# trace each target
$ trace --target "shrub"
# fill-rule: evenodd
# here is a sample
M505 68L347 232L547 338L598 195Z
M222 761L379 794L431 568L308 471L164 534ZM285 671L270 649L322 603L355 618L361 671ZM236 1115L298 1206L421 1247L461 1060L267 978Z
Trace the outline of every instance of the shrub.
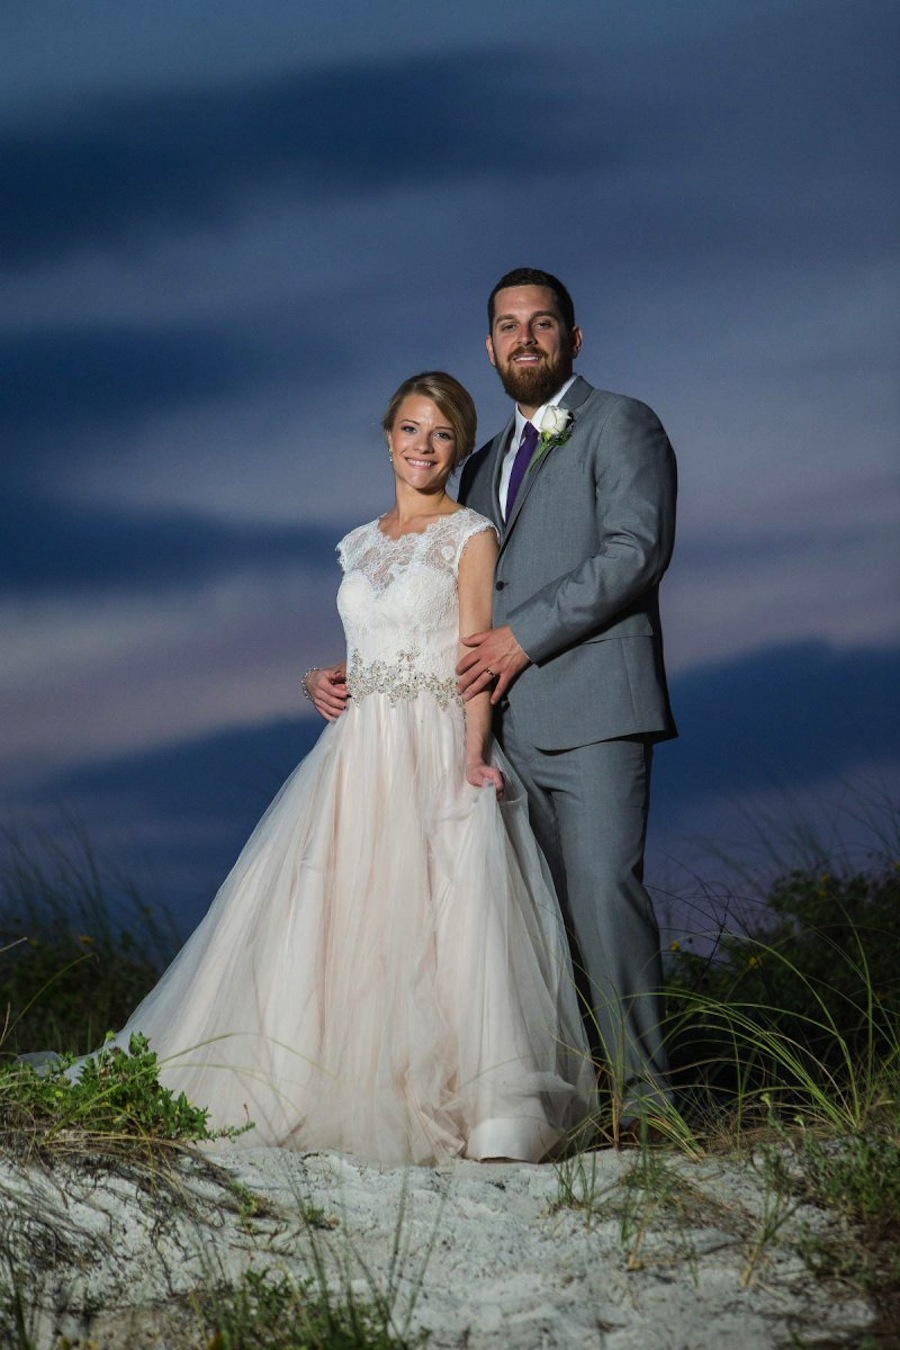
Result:
M669 979L668 994L672 1026L671 1049L677 1082L688 1094L700 1084L720 1100L775 1090L783 1104L795 1103L814 1080L831 1095L866 1080L871 1105L878 1095L876 1079L888 1080L900 1073L900 933L895 918L900 909L900 868L886 867L872 873L859 872L844 876L797 870L776 883L757 921L743 933L723 935L714 954L704 958L683 950L677 954Z
M64 846L41 840L29 849L16 837L8 837L0 878L0 1040L6 1053L47 1050L85 1054L98 1047L109 1028L120 1027L155 982L176 947L169 923L141 901L133 887L101 866L86 840L76 833Z
M82 1145L90 1138L138 1140L145 1144L166 1141L189 1142L219 1137L208 1129L206 1109L192 1105L182 1093L176 1095L159 1083L157 1057L144 1036L132 1035L127 1053L110 1044L82 1062L77 1076L71 1076L73 1056L62 1056L39 1071L29 1063L10 1061L0 1067L0 1144L6 1152L22 1156L34 1151L45 1152L55 1144Z

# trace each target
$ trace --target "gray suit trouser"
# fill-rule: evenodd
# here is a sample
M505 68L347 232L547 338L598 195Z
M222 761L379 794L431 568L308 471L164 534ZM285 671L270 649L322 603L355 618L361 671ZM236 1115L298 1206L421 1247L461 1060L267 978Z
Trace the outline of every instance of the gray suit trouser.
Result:
M497 719L497 739L527 791L532 827L550 867L569 933L577 981L587 1011L586 1022L593 1049L611 1072L610 1086L626 1117L668 1097L666 1056L662 1041L662 967L657 920L643 881L643 857L647 823L652 746L643 736L609 740L561 751L543 751L534 746L507 706Z

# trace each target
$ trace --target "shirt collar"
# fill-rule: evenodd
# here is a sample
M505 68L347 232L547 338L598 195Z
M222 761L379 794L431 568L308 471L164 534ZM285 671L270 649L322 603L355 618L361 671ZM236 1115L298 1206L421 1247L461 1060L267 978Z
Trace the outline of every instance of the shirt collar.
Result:
M530 418L526 418L520 410L517 403L515 409L515 427L511 444L517 447L521 439L525 426L528 421L540 431L543 419L548 408L558 406L564 396L577 377L574 373L560 387L554 395L546 403L536 410L535 414Z

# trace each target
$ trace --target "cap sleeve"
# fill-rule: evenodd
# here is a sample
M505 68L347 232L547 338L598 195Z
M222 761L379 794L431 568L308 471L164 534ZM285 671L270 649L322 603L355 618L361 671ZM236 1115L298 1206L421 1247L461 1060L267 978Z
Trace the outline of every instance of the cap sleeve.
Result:
M455 566L457 571L466 545L471 538L486 531L492 531L499 542L499 532L493 522L467 507L464 512L459 513L460 530L457 539Z
M371 527L370 523L355 528L342 538L336 546L336 551L341 569L345 573L353 568L360 552L361 545Z

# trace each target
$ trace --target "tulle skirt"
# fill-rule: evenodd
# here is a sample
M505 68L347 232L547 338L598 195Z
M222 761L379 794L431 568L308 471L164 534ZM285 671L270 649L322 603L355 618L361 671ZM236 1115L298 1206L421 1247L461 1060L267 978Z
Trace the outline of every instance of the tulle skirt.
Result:
M428 693L392 705L386 695L372 694L347 708L288 779L251 836L200 926L115 1040L125 1046L132 1031L144 1031L162 1060L161 1081L209 1110L214 1127L254 1124L235 1144L341 1150L373 1163L430 1164L455 1156L540 1160L592 1111L593 1076L576 1000L566 940L545 862L529 829L525 799L508 764L496 755L507 781L503 798L464 782L464 717L456 705L443 710Z

